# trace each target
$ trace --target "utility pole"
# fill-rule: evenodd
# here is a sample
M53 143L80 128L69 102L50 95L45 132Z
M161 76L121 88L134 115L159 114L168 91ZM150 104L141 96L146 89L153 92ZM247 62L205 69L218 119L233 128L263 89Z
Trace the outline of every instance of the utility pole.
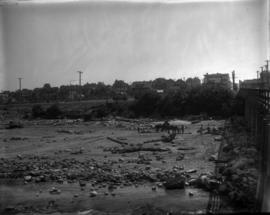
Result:
M81 86L81 75L83 72L82 71L78 71L79 75L79 86Z
M19 83L19 90L21 91L22 86L21 83L23 78L19 77L18 79Z
M269 66L268 68L269 64L269 60L266 60L266 67L265 65L266 69L266 72L270 71L268 70Z
M233 87L233 90L235 90L235 71L233 69L232 74Z
M79 91L78 89L79 95L79 100L81 100L81 74L84 72L80 71L76 71L79 73Z
M17 78L19 82L19 102L23 101L22 100L22 90L21 92L22 88L22 83L21 85L22 81L23 78L19 77L20 78Z
M72 102L73 99L72 90L73 86L72 88L72 82L76 81L74 80L70 80L69 83L69 97L71 100Z

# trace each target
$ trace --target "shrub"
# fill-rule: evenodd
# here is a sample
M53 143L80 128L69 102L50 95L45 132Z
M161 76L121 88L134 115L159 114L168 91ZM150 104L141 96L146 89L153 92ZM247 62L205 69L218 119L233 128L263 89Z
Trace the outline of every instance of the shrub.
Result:
M32 108L32 117L37 118L43 118L45 116L45 112L42 107L41 105L34 105Z
M51 105L48 109L47 107L46 114L46 118L51 119L55 119L59 118L62 114L62 112L58 106L57 104L55 104Z

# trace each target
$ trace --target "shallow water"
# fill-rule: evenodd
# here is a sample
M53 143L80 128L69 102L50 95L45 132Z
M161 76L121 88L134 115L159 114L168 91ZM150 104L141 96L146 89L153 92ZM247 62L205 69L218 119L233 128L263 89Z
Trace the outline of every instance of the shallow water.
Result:
M158 188L154 192L151 185L129 186L115 189L110 193L107 188L94 189L98 192L97 197L90 197L90 189L92 189L91 185L88 183L84 190L81 190L78 184L46 184L42 185L30 184L28 185L18 185L12 186L0 185L1 199L1 212L8 206L14 206L23 205L32 206L39 209L46 208L51 200L54 200L57 205L57 209L62 212L72 212L92 209L107 212L114 212L123 213L132 211L134 209L144 205L150 205L174 212L179 211L192 211L205 210L207 206L209 198L209 193L200 189L188 188L181 190L166 190L162 188ZM50 194L49 191L53 186L61 190L61 194ZM192 196L188 195L191 191L194 195ZM104 195L106 191L108 195ZM113 197L112 193L115 194ZM77 197L74 196L76 193Z

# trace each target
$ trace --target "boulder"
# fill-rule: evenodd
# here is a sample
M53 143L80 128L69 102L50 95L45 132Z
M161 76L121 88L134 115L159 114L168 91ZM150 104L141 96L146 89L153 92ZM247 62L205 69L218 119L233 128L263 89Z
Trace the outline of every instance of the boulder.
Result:
M186 186L185 185L186 180L184 176L175 176L171 178L168 178L163 184L166 189L182 189Z
M94 190L90 192L90 197L94 197L97 196L98 192L97 194L97 191Z
M33 178L29 175L27 176L25 176L24 179L26 182L30 182L32 179Z

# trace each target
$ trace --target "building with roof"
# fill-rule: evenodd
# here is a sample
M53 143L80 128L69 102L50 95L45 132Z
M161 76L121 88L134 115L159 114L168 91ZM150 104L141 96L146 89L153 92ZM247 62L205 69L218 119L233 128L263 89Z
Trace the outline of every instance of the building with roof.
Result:
M211 85L209 84L217 85L230 89L232 88L232 83L231 83L229 74L227 73L221 74L223 73L208 74L208 73L204 75L204 84Z

